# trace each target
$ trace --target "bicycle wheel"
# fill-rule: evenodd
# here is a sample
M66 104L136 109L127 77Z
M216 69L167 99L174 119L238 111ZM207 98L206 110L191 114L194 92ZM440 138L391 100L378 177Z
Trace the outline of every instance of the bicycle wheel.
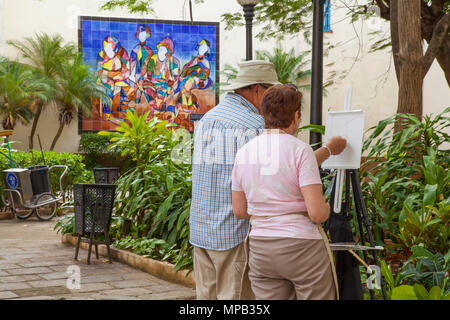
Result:
M57 208L57 201L53 201L56 197L56 196L50 193L45 193L38 196L35 201L35 205L39 205L39 203L50 201L52 202L47 203L34 209L35 212L38 219L43 221L47 221L53 218L56 212Z
M15 208L11 207L11 209L13 213L17 219L24 220L30 217L33 213L34 209L19 208Z
M3 202L4 202L5 206L9 207L16 218L22 220L29 218L33 213L33 209L26 208L19 204L19 201L14 202L19 207L15 207L13 204L14 199L13 200L14 195L11 193L9 193L7 198L4 198L3 192L1 197Z

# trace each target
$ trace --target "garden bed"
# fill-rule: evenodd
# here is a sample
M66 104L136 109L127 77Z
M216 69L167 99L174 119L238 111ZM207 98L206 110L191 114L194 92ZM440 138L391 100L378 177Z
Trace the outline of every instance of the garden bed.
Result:
M131 252L111 247L111 255L114 260L124 263L135 268L153 275L162 279L171 281L190 287L195 288L195 281L192 273L187 270L174 271L174 265L167 262L162 262L149 258L140 256ZM76 246L77 241L77 237L70 234L62 234L62 243ZM107 256L107 250L106 245L98 245L100 255ZM87 250L90 244L82 242L80 243L80 247Z

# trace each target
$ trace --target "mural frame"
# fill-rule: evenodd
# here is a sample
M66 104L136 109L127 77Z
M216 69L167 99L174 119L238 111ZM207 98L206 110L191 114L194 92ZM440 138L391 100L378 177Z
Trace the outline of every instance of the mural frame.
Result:
M215 85L219 84L220 72L220 22L197 21L193 22L184 20L168 20L136 18L110 17L92 16L78 16L78 49L80 53L83 53L83 28L82 30L83 21L87 20L94 21L126 22L145 24L167 24L178 25L201 26L215 26L215 35L216 39L215 44ZM83 117L80 111L78 114L78 135L87 132L92 132L96 133L102 130L92 130L83 129ZM215 100L214 107L219 101L218 89L215 88ZM197 115L201 116L204 114L196 113ZM103 130L104 131L115 131L113 130Z

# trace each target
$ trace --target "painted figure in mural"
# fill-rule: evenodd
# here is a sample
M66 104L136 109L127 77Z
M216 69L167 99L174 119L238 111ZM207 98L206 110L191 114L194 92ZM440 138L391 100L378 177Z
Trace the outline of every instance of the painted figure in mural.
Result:
M162 113L162 118L166 120L173 121L177 115L176 104L176 96L179 91L180 63L178 59L174 55L174 42L170 37L166 37L161 40L157 46L157 53L145 60L143 69L147 72L146 79L143 84L143 88L148 88L154 99L152 106L155 110L155 114Z
M118 113L117 118L128 107L128 103L135 98L135 92L129 81L130 72L129 63L129 57L127 52L120 44L117 38L108 35L103 42L103 48L99 53L97 57L98 70L98 83L103 85L106 89L106 94L110 99L109 103L103 103L101 115L102 113L107 121L111 118L111 113Z
M139 25L137 29L136 36L139 42L139 44L135 46L130 55L130 68L131 72L130 77L131 82L134 86L134 90L136 91L135 103L140 103L142 93L145 97L145 89L143 88L143 84L146 77L146 73L143 68L144 62L147 58L153 56L153 51L146 43L147 39L149 39L151 35L150 29L148 25ZM148 97L146 97L148 102Z
M177 109L178 113L176 118L174 122L180 126L185 127L188 131L193 132L194 126L192 122L190 122L190 114L198 112L199 107L198 100L196 96L192 93L192 89L194 89L195 85L195 78L190 78L184 84L181 92L179 93L177 101Z
M182 77L183 78L182 85L184 86L188 80L193 79L194 81L194 89L206 89L212 86L213 82L209 77L210 73L210 64L208 58L210 55L210 43L207 39L202 39L197 45L195 49L197 50L197 56L183 66Z

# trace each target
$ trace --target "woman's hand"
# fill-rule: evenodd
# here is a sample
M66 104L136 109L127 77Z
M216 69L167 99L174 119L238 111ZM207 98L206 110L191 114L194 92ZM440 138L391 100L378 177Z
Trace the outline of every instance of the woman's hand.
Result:
M326 145L327 148L323 147L320 148L315 151L315 154L318 165L319 166L327 159L332 155L336 155L341 153L345 149L346 145L347 142L345 138L338 136L334 136L329 139L329 140Z
M236 218L239 219L249 219L250 217L251 216L247 214L247 200L244 192L240 191L234 191L233 189L232 194L232 206L233 212Z
M322 188L322 184L316 184L312 185L308 185L301 188L301 192L305 201L306 206L308 214L311 220L315 223L320 223L324 222L328 219L330 212L330 208L329 204L325 202L325 198L323 197Z

